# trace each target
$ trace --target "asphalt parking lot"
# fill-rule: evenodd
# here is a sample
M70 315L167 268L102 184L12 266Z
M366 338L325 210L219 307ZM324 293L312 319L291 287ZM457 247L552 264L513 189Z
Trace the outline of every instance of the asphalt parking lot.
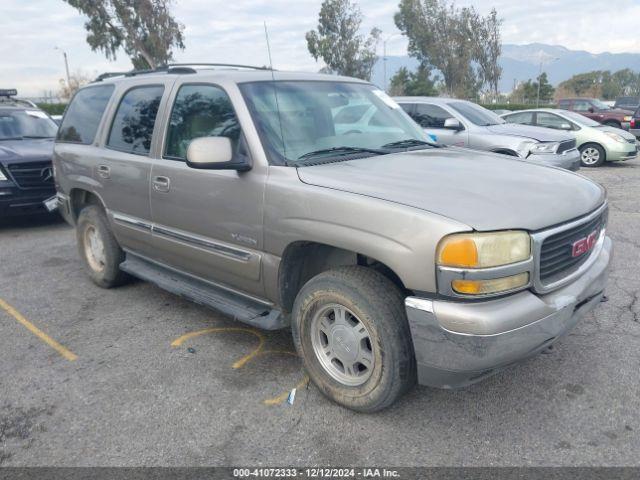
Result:
M108 292L93 285L84 274L77 254L74 231L62 221L41 218L4 222L0 227L0 379L0 466L298 465L372 465L411 466L534 465L609 466L640 465L640 372L640 160L581 172L606 186L611 203L609 229L617 250L607 293L609 299L583 320L554 350L469 388L453 392L418 387L393 408L374 415L357 414L330 403L306 379L287 332L261 333L140 281ZM298 386L294 405L286 403L287 392Z

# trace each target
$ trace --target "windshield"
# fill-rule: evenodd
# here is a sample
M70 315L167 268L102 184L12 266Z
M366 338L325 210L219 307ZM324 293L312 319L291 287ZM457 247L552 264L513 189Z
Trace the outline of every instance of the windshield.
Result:
M55 137L58 127L56 123L52 120L43 112L39 110L0 110L0 140L31 138L51 138Z
M451 102L447 104L462 115L469 121L474 124L480 126L485 126L501 124L505 123L505 120L500 117L493 112L476 104L465 102Z
M578 124L584 126L591 127L595 127L602 126L601 124L589 118L577 113L570 111L563 111L562 114L569 119Z
M594 107L599 110L608 110L612 108L608 105L597 99L593 99L591 102Z
M427 136L390 97L372 85L355 83L326 81L276 81L244 83L240 87L272 164L281 165L302 165L304 160L319 155L325 158L335 158L340 156L358 154L369 156L390 153L395 149L420 148L429 148Z

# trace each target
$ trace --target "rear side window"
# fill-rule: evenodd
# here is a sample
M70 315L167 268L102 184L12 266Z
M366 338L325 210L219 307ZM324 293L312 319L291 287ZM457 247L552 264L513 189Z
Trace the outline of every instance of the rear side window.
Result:
M560 100L559 103L559 108L564 109L569 109L570 105L570 101L568 100Z
M93 142L101 119L114 90L114 85L103 85L101 86L89 87L81 90L75 95L66 112L58 132L57 141L62 142L89 144Z
M414 111L411 115L416 122L423 128L444 128L445 119L452 118L452 115L440 107L429 104L417 104Z
M163 93L165 87L156 85L137 87L133 88L126 92L119 105L113 121L107 144L110 148L134 154L145 155L149 153L158 110Z
M502 117L509 123L526 124L533 125L533 114L530 112L521 112L507 115Z
M230 138L235 149L240 133L240 127L234 110L231 101L225 91L215 85L183 85L178 92L171 114L165 151L165 157L173 159L185 160L188 146L193 139L203 137L222 136Z

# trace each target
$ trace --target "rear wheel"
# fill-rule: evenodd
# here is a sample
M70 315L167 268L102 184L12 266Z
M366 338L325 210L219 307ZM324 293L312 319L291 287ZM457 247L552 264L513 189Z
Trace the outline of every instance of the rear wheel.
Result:
M599 145L591 143L580 146L581 161L582 165L586 167L599 167L604 163L606 159L606 155L604 149Z
M604 125L617 128L621 128L621 124L615 121L608 121L603 123Z
M91 205L83 208L78 217L76 233L79 251L86 270L94 283L103 288L111 288L125 283L128 279L128 275L120 270L119 266L124 260L125 254L118 244L109 227L105 213L99 206Z
M310 377L322 392L337 403L354 410L373 413L390 405L415 383L415 363L410 333L401 292L394 284L381 274L368 268L353 266L324 272L311 279L298 294L294 306L292 327L295 345L304 362Z

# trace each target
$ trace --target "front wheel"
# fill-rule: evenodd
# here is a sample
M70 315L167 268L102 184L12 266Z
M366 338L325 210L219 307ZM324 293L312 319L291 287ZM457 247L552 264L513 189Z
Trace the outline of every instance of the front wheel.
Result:
M606 155L604 149L599 145L591 143L592 144L586 144L581 146L579 150L580 152L582 165L586 167L599 167L604 163L606 159Z
M410 333L401 292L394 284L381 274L368 268L353 266L324 272L311 279L300 291L294 305L292 328L296 349L303 359L310 377L322 392L332 400L355 411L372 412L385 408L393 403L416 382L415 363Z

